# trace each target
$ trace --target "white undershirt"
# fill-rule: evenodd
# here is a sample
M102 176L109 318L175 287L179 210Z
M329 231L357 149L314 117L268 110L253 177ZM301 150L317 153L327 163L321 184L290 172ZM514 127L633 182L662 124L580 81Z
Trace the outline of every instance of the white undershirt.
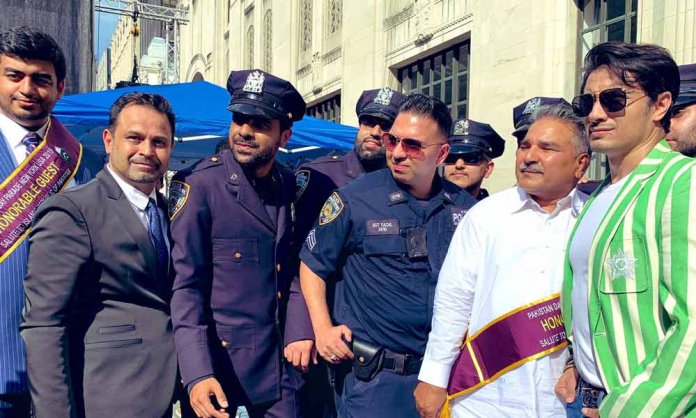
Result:
M576 230L569 249L569 259L573 273L573 287L571 295L572 314L573 351L577 369L585 381L597 387L603 387L594 353L592 339L592 332L589 321L588 300L588 267L591 245L598 227L609 207L613 202L626 180L627 177L618 182L607 186L597 195L585 213Z

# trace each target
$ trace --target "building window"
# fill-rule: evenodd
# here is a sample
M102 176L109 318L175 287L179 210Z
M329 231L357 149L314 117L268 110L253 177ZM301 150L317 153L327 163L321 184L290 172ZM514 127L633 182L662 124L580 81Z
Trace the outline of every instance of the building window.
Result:
M340 94L308 108L306 114L317 118L337 123L340 123L341 107L341 99Z
M264 67L267 72L272 72L272 12L270 9L266 11L264 18Z
M466 118L468 113L468 68L470 53L470 45L468 41L437 53L409 65L399 70L397 74L403 94L421 93L441 99L449 108L453 118Z
M254 27L253 25L248 28L247 32L246 43L247 48L246 63L246 68L250 69L254 67Z
M329 36L340 32L342 24L342 0L329 0L328 5L328 31Z
M302 15L301 24L301 28L300 37L301 35L300 46L301 52L305 53L311 51L312 37L312 0L303 0L302 3L301 17Z
M584 58L588 51L598 44L608 41L622 41L635 43L637 39L637 0L581 0L579 3L582 8L582 26L580 30L578 53L579 68L577 74L577 86L580 87L584 70ZM602 179L608 174L608 164L606 155L598 153L593 153L591 162L586 174L590 179Z

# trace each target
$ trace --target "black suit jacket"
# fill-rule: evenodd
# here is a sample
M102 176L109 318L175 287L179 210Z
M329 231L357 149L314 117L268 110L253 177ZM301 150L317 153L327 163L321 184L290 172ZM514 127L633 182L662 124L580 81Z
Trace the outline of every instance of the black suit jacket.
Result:
M30 235L29 268L25 283L26 307L20 334L26 342L28 371L32 398L38 418L51 417L161 417L168 413L174 393L177 371L172 327L168 308L171 291L171 277L155 277L155 252L148 233L120 188L108 171L102 170L92 182L49 198L38 209Z

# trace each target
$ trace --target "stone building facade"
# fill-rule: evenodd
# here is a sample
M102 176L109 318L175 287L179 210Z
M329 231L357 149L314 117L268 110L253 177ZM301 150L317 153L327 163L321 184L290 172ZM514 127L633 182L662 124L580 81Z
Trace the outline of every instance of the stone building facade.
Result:
M696 62L696 0L299 0L182 0L179 7L188 7L192 21L181 32L180 74L183 81L203 79L224 86L230 69L261 68L293 81L308 102L310 114L356 126L355 104L362 90L387 86L406 92L419 91L438 96L449 105L454 117L467 117L491 124L507 141L505 154L496 161L496 171L486 182L488 189L497 190L514 185L514 158L516 145L512 136L512 108L532 96L560 96L570 99L577 93L582 57L593 44L610 39L657 43L669 49L679 64ZM597 157L591 177L602 176L601 155Z

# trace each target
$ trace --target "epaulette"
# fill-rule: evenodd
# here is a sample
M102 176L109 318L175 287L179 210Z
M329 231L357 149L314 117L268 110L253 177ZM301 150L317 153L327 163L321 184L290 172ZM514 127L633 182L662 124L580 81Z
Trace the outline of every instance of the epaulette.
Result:
M317 158L317 159L301 165L299 169L308 168L312 168L312 166L329 163L337 163L343 161L343 155L328 155L326 156Z
M173 179L179 179L184 178L193 173L197 172L213 167L219 166L223 164L222 159L219 155L213 155L213 156L202 158L204 159L199 160L190 166L178 171Z

